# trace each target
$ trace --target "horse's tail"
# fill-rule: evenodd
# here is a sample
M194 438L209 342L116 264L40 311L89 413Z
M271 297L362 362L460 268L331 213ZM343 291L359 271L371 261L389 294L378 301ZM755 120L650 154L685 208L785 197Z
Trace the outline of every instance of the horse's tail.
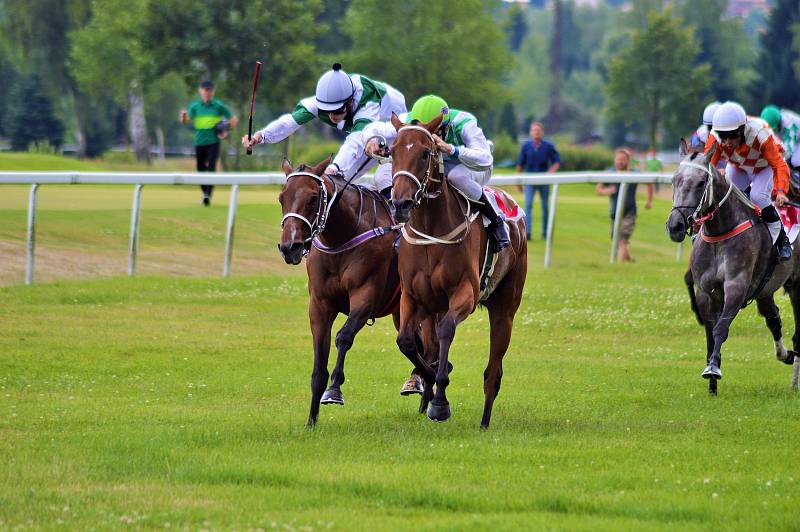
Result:
M700 315L695 293L694 288L694 284L691 269L688 269L684 276L684 281L686 285L689 295L690 299L691 308L696 318L699 325L703 326L704 324Z

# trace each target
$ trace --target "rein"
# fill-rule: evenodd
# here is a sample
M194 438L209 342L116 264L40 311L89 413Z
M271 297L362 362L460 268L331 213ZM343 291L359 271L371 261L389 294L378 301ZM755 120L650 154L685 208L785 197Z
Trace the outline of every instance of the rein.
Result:
M412 198L414 207L418 206L423 199L432 199L438 197L441 193L427 193L428 182L442 182L444 175L444 165L442 153L437 149L433 135L425 128L415 125L405 125L398 130L398 134L406 130L423 132L431 143L432 146L428 149L428 157L424 176L421 180L414 173L404 170L395 171L392 177L392 183L400 176L408 178L417 185L417 190ZM445 235L438 237L426 234L414 228L408 223L404 224L401 230L402 237L412 245L452 245L462 243L468 235L471 224L478 216L478 212L472 213L470 200L464 196L466 207L462 207L463 222ZM438 170L439 180L434 177L433 162L438 159ZM457 189L450 187L463 195ZM454 238L460 233L460 237Z
M308 254L312 242L324 229L330 214L331 209L334 205L339 192L338 188L335 181L331 180L334 188L333 195L329 198L327 189L324 178L309 172L299 171L288 175L286 179L287 184L292 177L304 176L312 178L319 183L320 189L319 201L316 216L313 221L309 221L306 217L296 212L290 212L284 215L281 220L281 228L283 228L287 219L294 218L301 220L309 227L310 233L309 237L303 240L304 252L304 256Z
M749 208L753 210L756 216L760 216L760 209L750 201L748 197L725 176L725 179L728 183L728 189L719 202L714 203L714 175L712 171L710 162L706 167L690 161L681 161L679 166L687 166L701 170L708 175L704 191L699 203L691 215L685 216L679 209L691 209L691 206L674 206L672 210L676 210L684 217L687 227L687 235L693 229L698 229L703 240L710 243L720 242L742 233L753 226L753 222L748 220L739 224L731 230L721 235L710 236L705 234L703 230L703 224L707 221L712 220L721 207L726 203L732 194L745 204ZM702 214L705 209L706 214Z
M397 230L400 226L395 224L391 212L385 204L384 200L371 191L365 190L373 199L374 215L376 221L377 217L378 202L383 206L392 221L392 225L372 228L362 233L357 235L341 245L333 247L325 246L318 237L324 230L332 211L342 196L335 181L331 179L335 192L329 197L324 178L308 172L293 172L287 177L286 181L293 177L302 176L310 177L320 183L320 199L316 216L313 221L309 221L305 216L296 212L290 212L283 216L281 223L282 228L288 218L296 218L305 223L310 229L310 236L303 240L304 250L304 256L308 255L312 245L320 251L329 254L337 254L355 248L367 241ZM364 204L364 188L356 186L360 198L356 229L360 223L362 216Z

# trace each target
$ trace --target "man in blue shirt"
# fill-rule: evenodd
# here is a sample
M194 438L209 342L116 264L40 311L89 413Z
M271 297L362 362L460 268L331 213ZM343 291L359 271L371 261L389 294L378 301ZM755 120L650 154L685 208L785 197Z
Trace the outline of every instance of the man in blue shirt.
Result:
M523 142L516 166L517 172L556 172L560 166L560 157L554 145L543 139L544 127L540 122L532 122L530 130L531 139ZM531 240L532 210L535 192L538 191L541 199L542 207L542 238L546 239L549 210L548 198L550 189L550 185L526 185L524 189L525 197L525 211L528 222L528 230L527 239Z

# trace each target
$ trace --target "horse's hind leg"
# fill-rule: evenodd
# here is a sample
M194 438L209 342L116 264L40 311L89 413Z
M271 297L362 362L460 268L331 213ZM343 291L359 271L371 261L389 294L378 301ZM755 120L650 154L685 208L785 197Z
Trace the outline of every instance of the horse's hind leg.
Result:
M785 286L789 294L793 309L795 330L793 336L793 349L789 352L790 356L793 360L793 367L791 385L794 390L798 389L800 378L800 280L793 279Z
M782 321L780 317L780 312L774 301L774 294L766 294L756 300L759 313L764 317L768 328L772 334L775 345L776 358L780 361L790 364L793 362L794 356L789 354L783 344L782 337Z

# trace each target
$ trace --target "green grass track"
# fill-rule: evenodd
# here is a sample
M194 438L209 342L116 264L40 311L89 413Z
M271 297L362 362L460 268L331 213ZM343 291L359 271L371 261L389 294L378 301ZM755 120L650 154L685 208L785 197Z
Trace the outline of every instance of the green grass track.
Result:
M725 376L718 397L710 399L700 373L704 366L704 336L691 314L681 278L687 259L679 262L663 228L670 201L660 198L652 211L642 211L633 239L634 265L609 265L608 203L587 185L561 186L552 269L542 268L543 242L532 242L526 291L504 367L504 378L489 432L478 430L483 403L482 376L488 353L488 319L481 309L458 329L450 358L455 367L448 392L454 415L446 424L433 424L417 413L417 400L397 394L411 367L395 346L391 321L383 320L359 334L346 366L345 407L322 406L318 428L306 431L312 354L308 324L305 268L285 266L275 250L280 216L273 188L242 189L232 279L221 279L227 190L220 188L212 208L201 208L196 187L144 187L139 277L124 278L132 187L41 187L37 284L21 286L27 187L0 187L0 373L0 529L89 529L470 530L799 530L800 521L800 397L789 390L790 368L775 361L771 336L753 307L738 316L723 354ZM793 331L789 300L780 293L787 346Z

